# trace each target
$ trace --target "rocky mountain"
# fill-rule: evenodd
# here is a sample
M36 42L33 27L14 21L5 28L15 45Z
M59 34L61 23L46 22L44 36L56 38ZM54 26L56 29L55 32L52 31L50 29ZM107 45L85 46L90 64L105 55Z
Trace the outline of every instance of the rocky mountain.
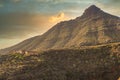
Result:
M113 15L107 13L102 10L94 5L88 7L84 12L82 16L78 17L75 19L67 21L64 21L59 23L54 26L49 30L45 33L43 35L34 37L26 40L14 46L4 49L0 51L2 53L7 53L14 50L37 50L55 48L62 48L86 46L97 45L109 43L118 42L120 41L120 18Z

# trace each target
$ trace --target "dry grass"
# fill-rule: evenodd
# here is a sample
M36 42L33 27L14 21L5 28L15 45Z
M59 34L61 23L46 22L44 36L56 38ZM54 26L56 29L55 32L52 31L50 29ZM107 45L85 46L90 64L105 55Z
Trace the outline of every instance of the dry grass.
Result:
M120 44L112 44L108 45L104 45L96 47L95 46L90 48L82 49L77 48L75 49L69 49L51 50L45 51L41 53L38 55L27 56L23 55L7 55L1 56L0 65L0 80L116 80L119 78L120 74L120 49Z

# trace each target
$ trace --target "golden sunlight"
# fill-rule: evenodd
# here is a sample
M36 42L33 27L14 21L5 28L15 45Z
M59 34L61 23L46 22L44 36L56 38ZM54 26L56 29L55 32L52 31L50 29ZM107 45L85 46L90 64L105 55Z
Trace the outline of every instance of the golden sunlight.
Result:
M49 22L52 22L53 23L61 21L66 19L68 17L66 17L64 12L60 12L60 13L54 16L52 16L49 18Z

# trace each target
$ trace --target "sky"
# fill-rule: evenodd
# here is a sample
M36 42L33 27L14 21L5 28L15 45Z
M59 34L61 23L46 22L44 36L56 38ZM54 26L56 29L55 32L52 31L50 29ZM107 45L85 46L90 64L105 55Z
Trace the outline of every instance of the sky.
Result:
M72 19L73 19L76 17L81 16L85 9L89 7L91 5L95 5L97 6L106 12L118 16L120 16L120 0L0 0L0 49L2 49L16 44L26 39L34 36L41 35L49 29L56 24L61 21Z

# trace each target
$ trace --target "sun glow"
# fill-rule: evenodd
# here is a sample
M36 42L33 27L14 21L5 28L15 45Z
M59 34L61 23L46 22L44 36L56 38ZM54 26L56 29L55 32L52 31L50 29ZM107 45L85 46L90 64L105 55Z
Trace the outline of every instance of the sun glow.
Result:
M52 16L49 18L49 22L52 22L53 23L61 21L66 19L67 17L64 15L66 14L62 12L54 16Z

